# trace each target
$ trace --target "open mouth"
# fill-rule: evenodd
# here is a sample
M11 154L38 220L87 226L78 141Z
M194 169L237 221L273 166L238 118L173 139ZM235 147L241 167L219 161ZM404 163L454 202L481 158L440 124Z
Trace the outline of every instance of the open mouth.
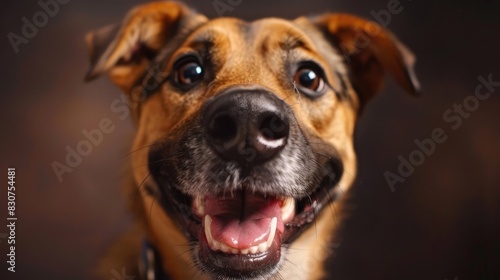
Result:
M327 168L323 179L314 191L304 197L297 198L291 197L282 197L268 193L251 192L244 186L231 194L190 196L183 193L174 187L165 192L166 198L163 202L164 207L173 215L189 237L198 247L197 255L201 266L214 273L237 278L248 278L271 274L280 267L282 256L282 249L292 242L306 229L311 225L318 214L326 205L335 199L333 189L338 183L331 174L339 176L338 169ZM332 168L335 164L326 164Z
M193 202L193 213L201 219L200 231L198 238L200 250L199 257L202 262L208 262L211 266L215 266L234 276L248 275L258 270L272 270L274 265L279 262L281 245L286 223L291 222L295 214L295 203L293 199L280 199L273 197L267 197L257 194L252 194L247 191L241 191L230 197L222 197L208 196L195 198Z
M248 194L245 190L238 193L240 194L227 198L220 198L212 196L198 197L194 200L193 207L195 214L203 219L204 236L209 248L214 251L218 251L230 254L236 254L247 255L267 252L277 237L281 236L284 231L284 226L286 222L290 222L293 217L295 204L293 199L287 199L265 198L259 195L254 195Z

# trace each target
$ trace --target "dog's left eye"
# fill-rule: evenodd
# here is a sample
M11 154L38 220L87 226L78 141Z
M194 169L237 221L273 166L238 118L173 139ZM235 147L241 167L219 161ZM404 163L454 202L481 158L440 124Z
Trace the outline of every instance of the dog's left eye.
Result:
M175 76L175 82L181 85L188 86L193 85L199 81L203 78L204 72L202 66L197 62L188 60L188 61L181 63L176 67Z
M299 68L294 77L294 82L302 92L313 98L318 97L324 92L325 87L325 83L320 72L310 67L303 67Z

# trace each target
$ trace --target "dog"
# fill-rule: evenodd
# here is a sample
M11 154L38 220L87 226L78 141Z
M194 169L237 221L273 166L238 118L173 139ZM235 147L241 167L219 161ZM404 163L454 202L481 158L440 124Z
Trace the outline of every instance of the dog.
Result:
M421 91L414 70L415 56L393 34L376 23L348 14L328 14L291 20L267 18L249 22L234 18L209 19L178 2L151 2L132 9L121 24L105 27L87 35L91 66L86 78L90 80L104 74L127 95L137 129L130 156L133 164L130 190L134 208L145 234L141 266L144 279L321 279L325 277L325 261L329 254L328 246L336 226L334 208L353 183L356 172L356 158L353 142L356 121L366 105L382 88L385 72L389 72L402 89L415 96Z

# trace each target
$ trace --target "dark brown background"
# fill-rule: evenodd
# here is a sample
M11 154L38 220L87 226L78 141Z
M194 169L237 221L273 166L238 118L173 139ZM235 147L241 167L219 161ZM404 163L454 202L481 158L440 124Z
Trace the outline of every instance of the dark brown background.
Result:
M415 1L401 1L403 12L393 16L388 27L418 55L417 71L424 89L424 96L417 100L407 96L390 81L384 91L368 108L360 121L356 137L359 159L359 178L353 189L351 219L345 223L331 267L332 279L500 279L500 171L499 88L455 131L443 120L442 113L474 92L479 75L493 75L493 80L500 80L499 1L471 1L467 4L450 1ZM124 200L120 192L120 180L133 133L130 119L122 121L110 109L110 104L121 95L105 78L88 85L83 83L87 60L83 37L87 31L121 20L126 11L142 1L120 0L107 1L73 0L60 8L59 13L15 54L7 38L9 32L20 33L23 15L29 18L40 8L35 1L2 1L0 22L1 34L0 101L1 107L1 167L4 184L0 191L0 225L6 223L6 166L17 167L17 274L7 273L5 260L7 251L6 240L0 239L0 279L89 279L98 257L132 221L125 211ZM336 11L349 12L373 19L369 12L386 8L388 0L365 1L268 1L243 0L242 4L226 15L252 19L269 16L292 18L300 15ZM399 155L406 156L415 149L414 139L430 138L431 130L442 127L449 136L413 175L391 192L383 177L384 170L396 171ZM51 167L53 161L64 162L66 145L74 147L82 138L81 129L95 129L103 117L110 118L117 127L72 173L64 175L64 181L59 183ZM217 16L211 1L190 1L200 11L212 17ZM0 233L6 233L5 225L0 227Z

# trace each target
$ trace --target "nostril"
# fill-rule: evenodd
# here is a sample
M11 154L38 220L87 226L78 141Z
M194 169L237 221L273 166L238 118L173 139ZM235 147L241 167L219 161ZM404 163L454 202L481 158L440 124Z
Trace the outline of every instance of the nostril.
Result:
M287 123L282 119L276 115L272 114L265 117L261 122L259 126L259 131L263 138L268 141L279 140L287 137L289 132L289 128Z
M230 115L226 114L217 114L212 120L209 124L208 131L209 134L212 139L217 140L221 142L225 142L229 141L233 139L237 136L237 124Z
M287 145L291 132L291 124L294 120L287 106L274 95L265 91L239 90L234 92L231 90L211 99L204 105L202 115L200 115L200 123L202 127L203 139L212 151L221 159L225 161L234 161L244 168L250 168L270 160L279 154L282 149Z

